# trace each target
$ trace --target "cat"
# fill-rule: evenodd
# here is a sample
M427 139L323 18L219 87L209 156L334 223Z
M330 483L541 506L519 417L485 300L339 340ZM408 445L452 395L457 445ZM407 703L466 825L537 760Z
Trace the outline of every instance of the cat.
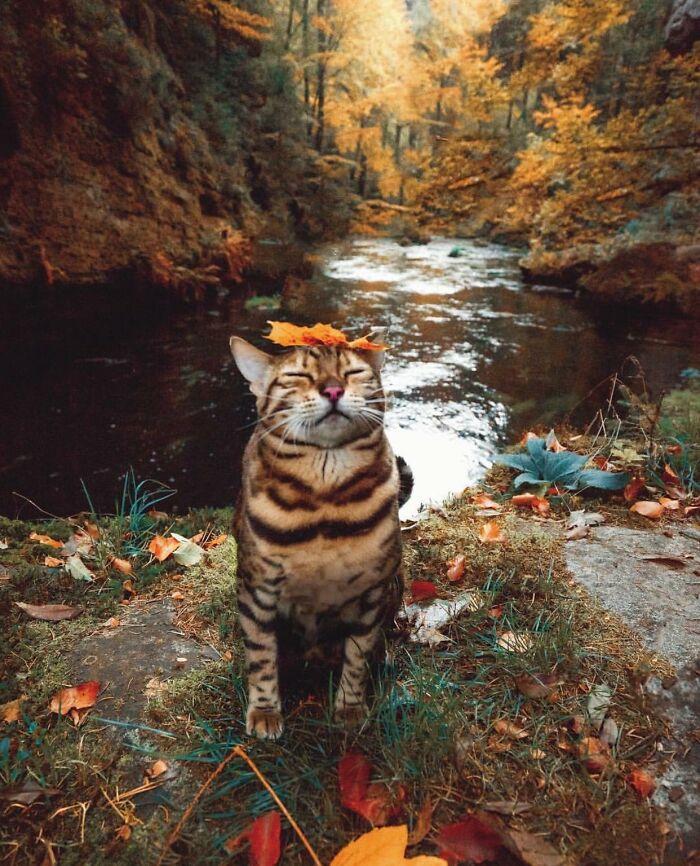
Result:
M248 682L247 733L265 739L277 739L284 730L278 679L278 632L281 624L292 623L313 644L322 632L343 640L343 663L334 706L334 720L347 727L359 726L368 714L365 696L368 659L380 639L383 622L394 617L402 596L399 508L411 493L412 475L404 460L395 458L384 432L385 397L380 376L385 352L324 346L298 347L272 357L238 336L229 341L236 364L256 398L258 423L244 453L240 492L233 524L238 546L238 607L244 642Z

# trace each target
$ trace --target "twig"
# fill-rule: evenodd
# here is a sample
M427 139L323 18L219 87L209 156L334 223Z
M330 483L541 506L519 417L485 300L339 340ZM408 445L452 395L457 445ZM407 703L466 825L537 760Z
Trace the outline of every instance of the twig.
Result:
M310 855L315 866L322 866L321 862L305 835L286 807L262 773L240 745L236 745L232 749L204 782L182 815L166 841L155 866L161 866L167 853L181 832L184 825L192 814L197 803L214 780L234 757L239 757L244 760L268 792L300 839Z
M307 850L315 866L322 866L321 862L305 835L277 794L249 756L241 746L235 746L234 750L248 765L268 792L286 818L290 825L299 837L302 843Z

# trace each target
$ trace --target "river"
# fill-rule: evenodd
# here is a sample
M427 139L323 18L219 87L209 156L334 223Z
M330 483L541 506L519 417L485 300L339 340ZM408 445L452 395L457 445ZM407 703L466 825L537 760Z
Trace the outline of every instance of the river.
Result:
M623 309L545 286L524 286L517 264L519 252L493 243L433 239L429 244L404 247L389 239L354 239L326 245L316 251L316 275L285 294L280 311L246 310L244 293L223 294L199 305L186 306L162 296L148 300L127 291L75 290L13 298L5 304L1 362L3 422L0 426L0 514L29 516L38 514L16 492L59 515L86 508L81 478L99 511L112 511L124 471L132 465L138 477L159 479L178 491L166 507L223 506L234 502L241 454L254 416L253 403L229 356L228 337L235 333L257 340L267 330L266 319L279 318L301 323L331 322L356 337L379 325L386 327L390 351L383 378L392 398L387 424L390 441L415 469L416 489L407 513L428 500L437 501L482 477L494 452L534 424L550 424L574 407L631 354L639 358L653 394L675 385L683 368L700 367L697 322L644 309ZM581 419L594 410L591 402L581 407Z

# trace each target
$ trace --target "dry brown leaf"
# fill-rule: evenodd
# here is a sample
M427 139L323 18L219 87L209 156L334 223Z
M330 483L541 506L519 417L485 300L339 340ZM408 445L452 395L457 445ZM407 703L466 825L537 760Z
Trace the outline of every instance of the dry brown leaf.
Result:
M83 612L83 607L75 607L59 604L36 605L20 602L15 602L15 604L27 613L31 617L35 619L54 622L73 619L79 616Z
M501 719L496 721L493 726L497 732L512 739L522 739L528 737L529 735L527 731L515 724L509 721Z
M527 652L533 645L533 638L528 632L520 631L516 632L512 631L506 631L501 634L497 641L497 645L501 648L509 652L522 654Z
M150 781L154 780L165 773L169 768L168 762L158 758L151 766L146 769L145 774Z
M433 811L434 808L432 803L429 799L425 801L416 815L413 827L408 836L408 846L416 845L424 839L430 831Z
M185 596L183 592L179 590L175 590L171 592L170 596L172 599L177 601L182 600L186 597Z
M643 561L647 561L665 565L676 570L684 569L688 563L682 557L667 555L646 555L639 558Z
M86 709L94 706L100 691L100 681L93 680L82 683L76 686L64 688L53 696L50 703L50 711L62 715L66 715L73 709L77 710Z
M51 547L59 549L63 547L63 542L58 541L46 535L33 532L29 535L29 539Z
M227 534L223 533L203 543L202 547L207 550L221 545L227 540L228 536Z
M569 541L576 540L580 540L588 536L590 532L590 527L586 525L580 525L572 528L566 532L566 540Z
M547 840L540 836L524 831L508 827L505 822L493 815L489 816L485 815L484 818L489 819L492 827L499 835L503 846L520 859L525 866L571 866L570 861L556 850Z
M676 499L672 499L667 497L659 497L659 502L666 510L675 511L680 509L680 501Z
M25 701L28 695L22 695L18 698L0 705L0 720L7 723L18 721L21 717L21 704L24 699Z
M450 582L458 582L464 575L466 559L464 554L459 554L453 559L448 561L447 577Z
M471 498L474 505L482 509L493 510L501 510L501 504L495 501L487 494L483 493L478 493Z
M52 556L48 555L45 557L44 564L45 566L54 568L57 567L63 567L65 561Z
M529 698L534 699L547 697L551 692L553 687L558 684L558 677L554 674L523 674L515 678L515 682L518 689L523 695Z
M171 537L167 538L157 535L149 542L148 549L159 562L165 561L180 546L180 542L176 539Z
M515 816L526 812L532 809L532 804L524 801L491 801L481 805L482 809L488 812L494 812L506 816Z
M664 511L664 507L661 503L647 500L639 500L630 507L630 512L637 513L651 519L659 519L662 515Z
M543 750L535 748L530 751L530 756L535 760L543 760L546 756L546 754Z
M498 524L493 521L488 521L481 526L478 536L480 542L485 543L502 543L506 541L506 538L503 534Z
M98 540L101 536L101 532L99 528L96 524L85 521L85 530L90 537L94 540Z
M641 798L649 798L656 788L656 781L646 770L636 769L629 773L627 778L630 784L635 790Z
M133 564L127 560L116 557L114 557L111 562L111 565L114 569L123 574L133 574Z

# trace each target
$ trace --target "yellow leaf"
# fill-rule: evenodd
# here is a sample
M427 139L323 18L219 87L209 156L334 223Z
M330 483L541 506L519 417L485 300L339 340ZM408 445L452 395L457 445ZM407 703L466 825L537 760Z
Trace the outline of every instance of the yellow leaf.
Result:
M408 839L408 830L406 825L402 825L374 829L348 844L335 857L329 866L449 866L443 858L422 855L412 858L405 858L405 850Z
M350 342L344 333L328 324L316 323L313 327L299 326L286 322L268 321L272 331L264 338L283 346L316 346L320 345L333 346L344 346L355 349L381 350L386 349L384 345L370 342L367 337L362 337Z
M61 548L64 546L62 542L56 540L47 535L32 532L29 537L29 539L55 548Z

